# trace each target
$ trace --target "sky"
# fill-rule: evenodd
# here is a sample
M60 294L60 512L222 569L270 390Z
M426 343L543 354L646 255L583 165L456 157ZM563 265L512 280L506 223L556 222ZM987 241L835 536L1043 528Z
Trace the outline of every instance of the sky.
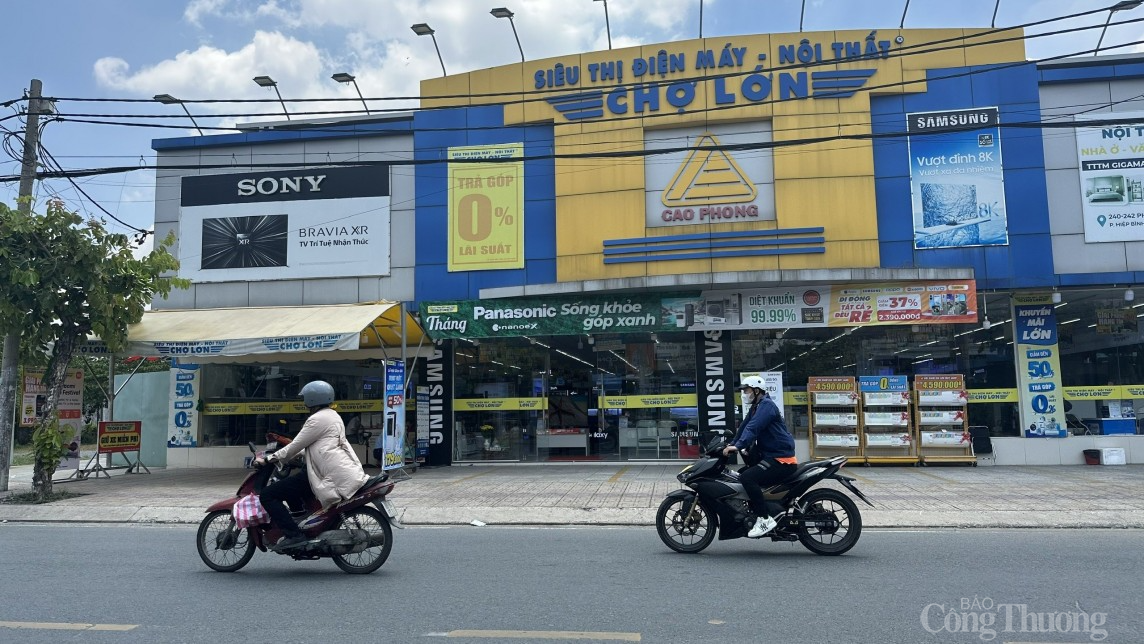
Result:
M178 104L82 102L61 99L148 99L159 93L186 99L276 99L273 89L258 87L251 79L271 75L285 99L356 97L353 87L332 81L332 73L351 72L371 108L414 108L417 100L367 100L385 97L417 97L420 80L442 75L432 40L412 33L410 25L427 22L434 30L447 73L451 74L518 62L521 57L509 23L488 14L491 8L505 6L516 13L513 19L526 60L608 49L604 2L597 0L92 0L44 0L7 4L5 29L6 61L0 68L0 103L23 96L32 77L42 80L45 96L60 98L55 107L66 119L45 125L41 144L66 169L132 165L140 171L75 180L90 199L62 178L36 183L36 204L56 195L75 210L108 219L91 200L132 227L151 229L154 209L153 139L192 135L196 132ZM1113 5L1113 0L726 0L608 0L607 15L613 48L698 38L701 8L703 37L795 32L839 29L896 29L903 19L906 28L990 27L996 9L996 27L1010 26ZM1072 27L1094 27L1083 31L1027 40L1026 53L1033 60L1068 54L1092 55L1108 12L1027 30L1029 35ZM250 113L276 114L262 119L282 120L277 103L201 104L188 106L200 126L229 126L258 119ZM1115 13L1101 45L1102 53L1125 54L1144 50L1140 45L1116 47L1144 39L1144 23L1119 25L1115 23L1144 18L1144 7ZM75 122L79 114L129 115L102 119L175 125L175 130ZM13 182L0 184L0 199L14 206L19 186ZM21 164L0 153L0 175L18 175ZM23 127L21 116L0 123L13 131ZM291 111L318 109L312 104L287 104ZM357 103L317 103L345 110ZM111 229L127 233L125 226L112 222ZM143 119L138 115L165 115L171 118ZM16 114L9 106L0 118Z

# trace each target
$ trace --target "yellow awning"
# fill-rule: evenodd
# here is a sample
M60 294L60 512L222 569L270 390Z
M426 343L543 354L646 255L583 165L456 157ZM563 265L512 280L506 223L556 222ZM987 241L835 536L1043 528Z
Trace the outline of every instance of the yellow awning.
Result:
M415 320L400 303L383 301L359 304L148 311L140 322L129 328L129 347L123 352L130 355L162 355L190 362L234 363L239 362L270 362L382 358L400 358L402 345L406 345L406 358L424 354L433 347ZM401 321L405 317L404 336Z

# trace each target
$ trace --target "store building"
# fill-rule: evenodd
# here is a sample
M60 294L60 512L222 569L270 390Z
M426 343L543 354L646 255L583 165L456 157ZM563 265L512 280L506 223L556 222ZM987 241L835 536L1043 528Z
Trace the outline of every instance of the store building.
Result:
M661 460L695 456L701 430L737 425L732 384L745 372L780 372L785 412L805 459L840 445L815 436L857 435L856 458L922 453L926 417L913 404L905 444L865 425L883 412L857 409L854 432L821 431L806 391L813 378L875 376L912 387L919 377L959 375L968 400L958 427L985 427L1000 463L1082 463L1085 448L1120 447L1132 462L1144 461L1132 401L1144 395L1133 289L1144 272L1132 252L1139 244L1132 205L1144 199L1133 170L1099 141L1106 129L1124 128L1119 140L1140 135L1127 121L1144 93L1144 59L1108 57L1040 65L1027 61L1019 31L894 30L736 36L586 53L424 80L421 109L401 118L277 126L240 135L156 141L161 166L202 164L203 169L160 170L156 232L178 231L183 270L196 286L155 305L159 309L320 305L386 300L408 304L428 338L407 366L428 410L421 420L430 465L470 461ZM204 207L241 218L263 213L199 189L221 179L275 202L333 162L388 162L390 261L377 256L320 261L323 272L295 275L279 268L206 269ZM365 399L370 366L315 363L318 372L345 373L348 397ZM214 378L204 409L243 375L233 369ZM374 230L376 211L365 207L344 212ZM348 174L376 170L339 168L358 191L377 182ZM306 168L258 172L259 163L304 162ZM324 207L310 227L318 229L341 220ZM967 447L949 422L929 434L956 435L953 452ZM282 391L252 390L261 403L281 399ZM253 433L276 419L252 413ZM277 373L301 373L286 360ZM346 199L377 199L370 191Z

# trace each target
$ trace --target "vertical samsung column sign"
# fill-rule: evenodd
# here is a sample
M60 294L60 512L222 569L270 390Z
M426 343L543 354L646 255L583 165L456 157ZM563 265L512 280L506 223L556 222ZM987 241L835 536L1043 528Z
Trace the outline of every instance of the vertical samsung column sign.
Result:
M386 470L399 468L404 465L405 423L405 366L402 361L398 360L387 363L385 371L385 423L383 433L383 442L382 469Z
M424 360L424 377L422 381L428 388L429 427L427 465L434 466L451 464L453 437L453 411L452 407L453 389L453 342L445 339L440 346L434 348L432 355Z
M1013 318L1014 341L1017 358L1017 376L1022 434L1027 437L1067 437L1062 384L1059 362L1058 333L1054 309L1050 295L1013 295Z
M734 373L731 362L732 348L730 332L713 330L695 334L696 363L698 372L697 403L697 411L701 430L712 431L723 429L733 432L736 428L735 416Z
M523 143L484 146L452 147L448 149L448 245L448 271L519 269L524 267L524 161L508 161L523 158ZM485 162L453 162L458 160L489 160Z

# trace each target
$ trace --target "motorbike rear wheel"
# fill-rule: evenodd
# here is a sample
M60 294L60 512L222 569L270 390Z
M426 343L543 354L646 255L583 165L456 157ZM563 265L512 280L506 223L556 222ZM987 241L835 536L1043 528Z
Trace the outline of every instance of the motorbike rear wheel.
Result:
M698 553L711 544L716 535L716 524L712 517L694 495L687 497L668 497L661 504L657 512L656 521L657 532L663 543L676 552L685 553ZM697 504L688 521L687 515L693 503Z
M341 555L333 555L334 562L343 571L350 574L369 574L381 567L389 556L392 546L392 529L387 518L374 508L367 506L363 506L346 513L342 518L341 528L351 530L363 530L368 533L371 546L363 551Z
M809 550L819 555L834 556L843 554L855 546L861 534L862 522L858 508L851 498L844 493L835 489L819 488L811 491L800 499L805 509L802 515L797 532L800 542Z
M255 549L248 530L237 530L231 511L221 510L208 514L200 524L197 534L196 542L198 553L205 564L213 570L221 572L234 572L245 566L253 557Z

